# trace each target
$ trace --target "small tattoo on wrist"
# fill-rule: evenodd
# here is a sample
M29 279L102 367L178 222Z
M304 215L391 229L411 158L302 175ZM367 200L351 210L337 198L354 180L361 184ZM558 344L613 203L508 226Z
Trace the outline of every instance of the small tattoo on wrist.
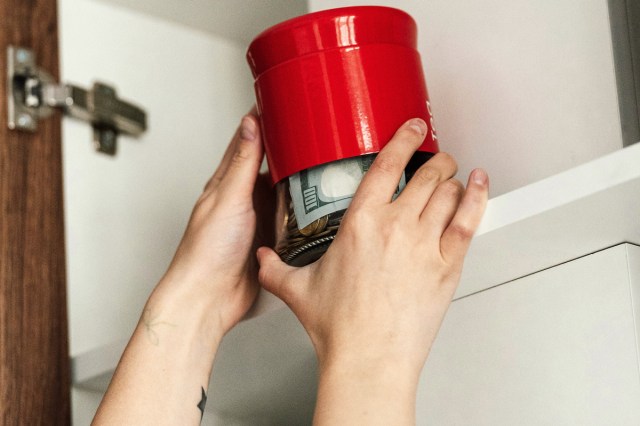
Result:
M207 399L207 396L203 387L201 387L201 399L197 406L201 412L201 422L203 417Z
M157 317L154 317L152 312L150 308L148 308L144 311L142 320L148 337L150 341L153 345L158 346L159 344L159 337L154 328L160 325L165 325L175 327L175 325L167 322L161 321L157 321Z

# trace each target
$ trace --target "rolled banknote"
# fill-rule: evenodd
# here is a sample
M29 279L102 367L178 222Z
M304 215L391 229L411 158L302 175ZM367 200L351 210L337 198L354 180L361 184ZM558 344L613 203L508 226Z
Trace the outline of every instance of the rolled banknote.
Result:
M290 192L297 223L298 229L303 229L315 221L332 213L344 210L349 206L359 184L375 158L376 154L369 154L335 161L304 170L289 177ZM406 185L406 179L404 171L394 197L398 195Z

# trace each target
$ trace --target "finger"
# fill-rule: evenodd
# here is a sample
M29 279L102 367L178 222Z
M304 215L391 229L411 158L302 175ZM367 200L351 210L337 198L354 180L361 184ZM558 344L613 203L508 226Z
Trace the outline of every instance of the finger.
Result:
M226 149L222 159L218 167L214 173L205 186L204 190L206 191L211 189L217 186L224 175L228 166L231 157L236 149L236 145L238 141L240 132L239 127L233 136Z
M404 123L378 155L363 179L353 199L353 203L372 203L383 204L390 203L392 197L396 190L402 174L406 165L415 151L421 144L427 132L427 125L423 120L415 118Z
M409 209L420 215L425 208L425 206L440 184L447 181L455 175L457 171L457 164L452 156L443 152L438 153L418 169L394 203L404 209Z
M231 159L236 149L236 146L240 139L242 122L238 127L226 149L220 164L205 186L204 190L206 191L218 185L220 181L226 172ZM253 117L257 117L256 106L254 105L247 115Z
M451 262L461 262L465 256L472 238L480 222L487 204L489 183L487 173L481 169L476 169L470 175L466 190L457 211L454 216L449 225L444 232L441 239L441 252L444 258Z
M219 183L219 187L224 189L225 192L238 196L250 196L253 190L262 161L264 153L260 137L259 127L255 117L248 115L243 118L240 129L239 138L235 146L235 149L229 160L227 168Z
M290 307L298 298L303 280L298 281L299 285L295 285L296 281L292 279L297 269L286 264L280 258L272 249L265 247L260 247L257 251L257 256L260 267L258 276L260 283L264 289L270 292L282 300Z
M445 230L449 225L455 214L461 201L464 191L464 187L461 182L456 179L450 179L437 186L423 211L420 216L421 227L426 230L424 233L430 241L439 241Z

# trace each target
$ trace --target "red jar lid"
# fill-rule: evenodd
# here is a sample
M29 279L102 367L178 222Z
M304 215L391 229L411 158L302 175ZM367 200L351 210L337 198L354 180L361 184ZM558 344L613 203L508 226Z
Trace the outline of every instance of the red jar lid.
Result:
M415 49L417 45L417 31L416 24L412 17L402 10L379 6L355 6L326 10L312 13L288 20L269 28L261 33L253 40L248 49L247 58L255 78L272 67L288 60L308 54L335 48L358 46L375 43L395 44Z
M420 151L437 152L438 148L420 56L416 48L417 30L415 21L406 12L388 7L362 6L320 11L286 21L264 31L253 40L248 49L247 58L255 79L256 98L269 169L274 183L304 169L325 163L355 156L379 152L402 123L413 117L421 117L431 126Z

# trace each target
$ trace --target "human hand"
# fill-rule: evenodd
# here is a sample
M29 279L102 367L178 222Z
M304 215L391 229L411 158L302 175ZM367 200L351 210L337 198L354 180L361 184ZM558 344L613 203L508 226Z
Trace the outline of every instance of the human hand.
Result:
M466 190L460 182L452 178L458 168L452 157L444 153L437 154L419 169L396 200L390 201L407 162L423 141L427 128L423 120L412 120L404 124L379 154L361 183L345 216L335 239L325 254L317 262L302 268L291 267L282 262L274 251L263 247L258 250L261 284L289 305L307 331L317 352L321 371L321 392L323 387L322 371L335 368L343 373L360 369L363 375L392 368L394 376L406 378L414 386L460 279L464 257L485 209L488 193L488 179L485 172L478 169L471 174Z
M273 244L274 195L267 176L258 174L263 155L257 119L252 112L245 117L228 147L221 163L199 198L172 263L148 300L141 318L124 352L92 425L150 424L199 424L203 415L212 364L220 341L225 333L240 320L253 303L258 290L255 249L258 245Z
M226 150L220 165L206 185L194 208L187 228L173 260L159 287L174 285L164 282L177 283L202 303L213 302L212 313L219 321L220 330L224 334L240 320L251 306L258 292L256 248L262 245L272 245L274 238L274 204L275 196L267 174L258 174L263 157L263 150L257 118L253 109L242 121Z

